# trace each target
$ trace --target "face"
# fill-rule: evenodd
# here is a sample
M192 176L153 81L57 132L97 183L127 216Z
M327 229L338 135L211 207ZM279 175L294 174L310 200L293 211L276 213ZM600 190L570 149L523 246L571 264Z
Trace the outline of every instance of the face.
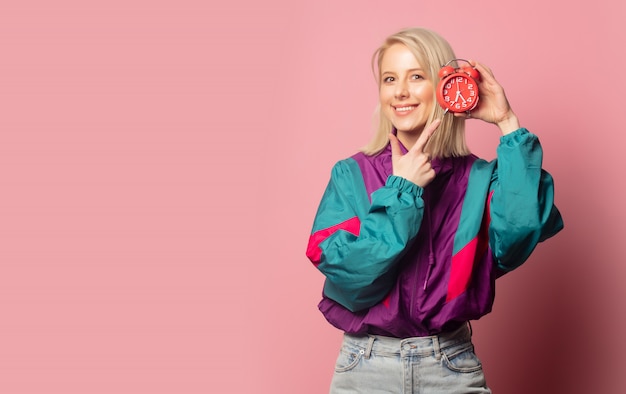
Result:
M413 54L405 45L397 43L388 48L382 59L380 70L381 74L379 97L382 111L397 129L398 133L417 134L421 133L432 111L434 103L434 86L432 81L426 78L426 73Z

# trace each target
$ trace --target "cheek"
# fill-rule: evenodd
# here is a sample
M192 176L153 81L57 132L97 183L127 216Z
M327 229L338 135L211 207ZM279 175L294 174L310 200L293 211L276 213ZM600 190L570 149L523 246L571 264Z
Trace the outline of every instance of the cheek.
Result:
M382 88L379 92L379 99L380 109L381 113L388 117L392 116L392 109L391 105L393 100L393 95L391 94L387 91L383 89Z
M423 86L417 89L414 93L417 97L421 97L420 98L423 103L430 103L434 101L435 100L434 93L434 89L431 84L427 86Z
M389 103L393 96L392 92L390 92L390 89L386 88L381 88L379 91L379 101L382 103Z

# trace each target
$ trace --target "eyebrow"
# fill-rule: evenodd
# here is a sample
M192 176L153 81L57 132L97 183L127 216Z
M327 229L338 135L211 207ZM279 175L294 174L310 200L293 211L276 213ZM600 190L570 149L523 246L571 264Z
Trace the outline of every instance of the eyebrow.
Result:
M407 70L409 72L426 72L423 69L419 68L415 68ZM389 73L394 74L396 73L392 71L382 71L381 74L382 75Z

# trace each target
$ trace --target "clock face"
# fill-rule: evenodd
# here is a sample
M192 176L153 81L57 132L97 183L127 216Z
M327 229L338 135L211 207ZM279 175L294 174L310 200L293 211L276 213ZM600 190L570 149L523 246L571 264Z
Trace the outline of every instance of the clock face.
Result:
M464 112L472 110L477 104L479 99L477 83L465 73L454 73L441 80L438 86L437 94L437 98L440 105L451 112Z

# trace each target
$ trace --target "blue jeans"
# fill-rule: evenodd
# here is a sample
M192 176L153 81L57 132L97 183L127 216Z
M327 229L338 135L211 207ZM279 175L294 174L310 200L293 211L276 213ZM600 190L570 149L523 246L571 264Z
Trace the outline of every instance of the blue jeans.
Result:
M491 393L486 384L481 363L475 354L471 338L471 331L466 324L455 331L436 336L401 339L374 335L356 336L345 334L331 384L330 394L364 393L368 394L381 393L408 394L448 394Z

